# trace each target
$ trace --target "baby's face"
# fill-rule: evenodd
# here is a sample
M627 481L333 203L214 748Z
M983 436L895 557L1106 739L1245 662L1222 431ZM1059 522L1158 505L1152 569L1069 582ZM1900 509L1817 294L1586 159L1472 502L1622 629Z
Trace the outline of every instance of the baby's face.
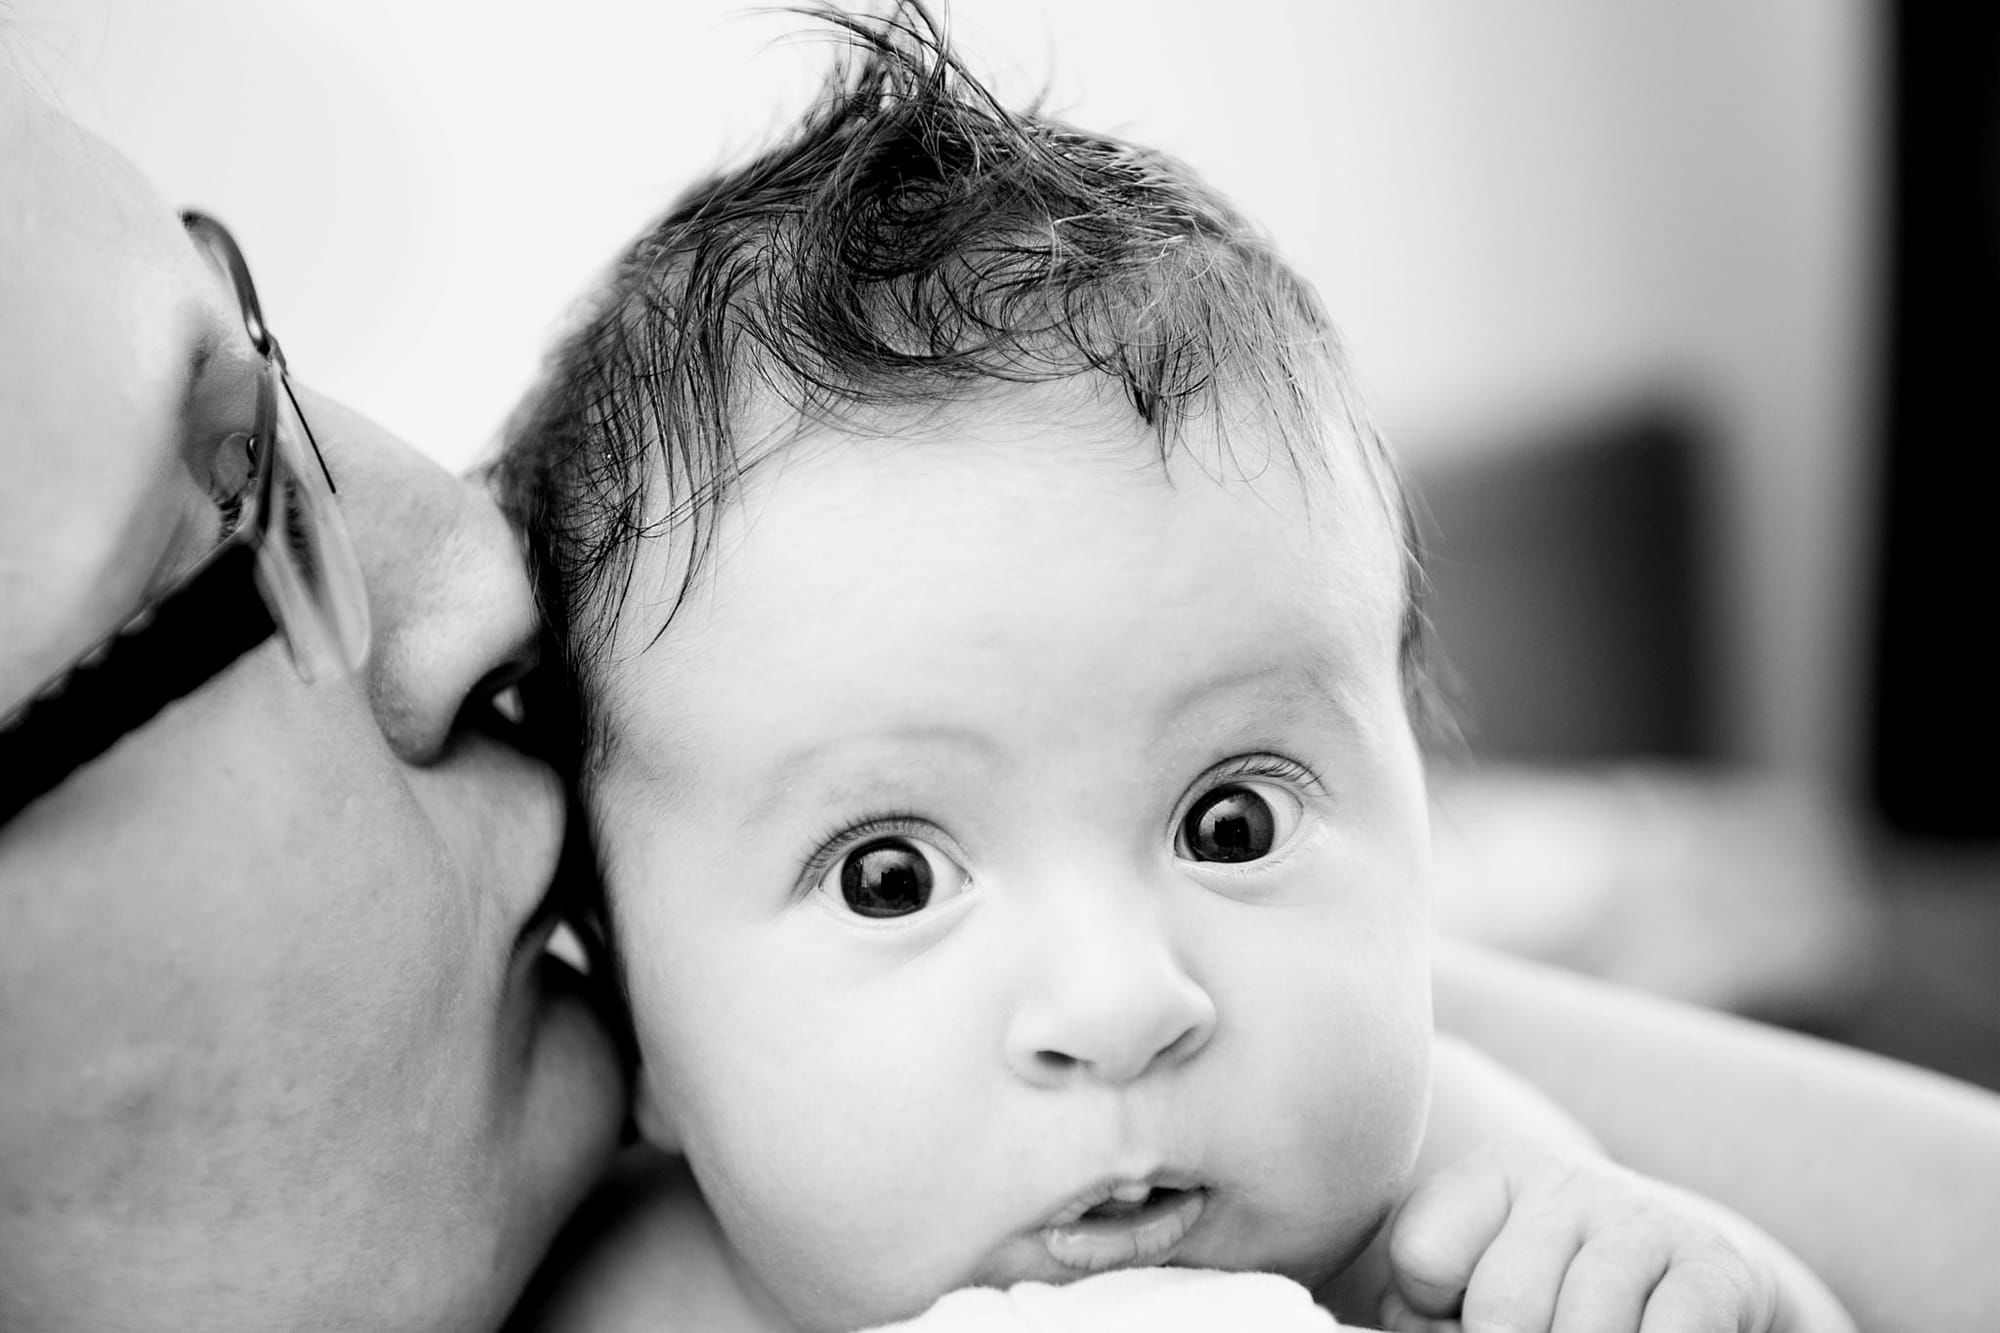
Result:
M606 702L619 737L594 799L644 1062L640 1125L683 1151L748 1269L802 1326L849 1327L907 1315L959 1285L1061 1280L1139 1262L1279 1270L1313 1283L1350 1258L1397 1197L1426 1116L1430 1032L1426 811L1396 663L1402 582L1396 541L1357 471L1308 505L1293 472L1238 435L1232 463L1157 462L1150 437L1038 393L1044 413L962 421L912 440L814 439L752 477L691 600L649 652L656 617L634 608ZM638 586L669 577L657 545Z

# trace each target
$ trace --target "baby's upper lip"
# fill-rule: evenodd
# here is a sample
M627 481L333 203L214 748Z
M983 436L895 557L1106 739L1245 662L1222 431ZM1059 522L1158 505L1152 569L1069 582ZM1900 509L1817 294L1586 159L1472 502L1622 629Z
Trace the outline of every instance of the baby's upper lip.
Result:
M1070 1197L1048 1215L1040 1225L1044 1228L1066 1226L1079 1220L1092 1209L1114 1199L1135 1202L1143 1201L1153 1190L1184 1190L1194 1188L1201 1183L1192 1173L1169 1167L1161 1167L1146 1172L1109 1174L1099 1178Z

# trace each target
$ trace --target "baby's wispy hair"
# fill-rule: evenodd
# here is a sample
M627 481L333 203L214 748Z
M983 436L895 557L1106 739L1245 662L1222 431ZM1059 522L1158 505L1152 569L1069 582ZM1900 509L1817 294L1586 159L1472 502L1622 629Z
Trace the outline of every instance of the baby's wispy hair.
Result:
M1421 691L1421 577L1403 495L1386 451L1357 402L1331 322L1311 287L1280 259L1264 235L1190 170L1160 153L1071 127L1034 109L1011 112L965 69L922 0L901 0L879 16L811 10L846 41L825 91L783 143L689 191L617 261L589 314L554 351L539 389L515 418L495 474L503 498L527 533L542 604L568 670L588 683L628 602L640 543L670 535L682 557L656 632L662 632L710 557L717 515L741 480L787 433L813 426L891 433L1005 386L1088 380L1112 386L1169 457L1191 422L1247 405L1275 428L1295 467L1319 470L1338 441L1352 441L1409 546L1403 655L1406 685ZM583 717L591 745L602 743L601 718Z

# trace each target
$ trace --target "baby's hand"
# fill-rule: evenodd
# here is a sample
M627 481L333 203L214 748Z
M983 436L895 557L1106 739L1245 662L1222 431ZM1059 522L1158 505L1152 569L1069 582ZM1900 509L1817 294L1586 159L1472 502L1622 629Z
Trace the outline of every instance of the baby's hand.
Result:
M1774 1241L1717 1205L1597 1158L1510 1146L1480 1150L1436 1174L1413 1191L1392 1221L1389 1249L1393 1285L1381 1321L1399 1333L1505 1330L1509 1333L1850 1333L1854 1327L1820 1283Z

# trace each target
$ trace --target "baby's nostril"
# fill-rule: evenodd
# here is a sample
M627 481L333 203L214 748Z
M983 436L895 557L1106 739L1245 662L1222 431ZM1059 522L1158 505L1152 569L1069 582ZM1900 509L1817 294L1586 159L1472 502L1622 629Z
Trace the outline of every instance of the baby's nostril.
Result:
M1056 1050L1043 1050L1036 1053L1037 1063L1050 1072L1064 1072L1076 1066L1078 1062L1077 1058Z

